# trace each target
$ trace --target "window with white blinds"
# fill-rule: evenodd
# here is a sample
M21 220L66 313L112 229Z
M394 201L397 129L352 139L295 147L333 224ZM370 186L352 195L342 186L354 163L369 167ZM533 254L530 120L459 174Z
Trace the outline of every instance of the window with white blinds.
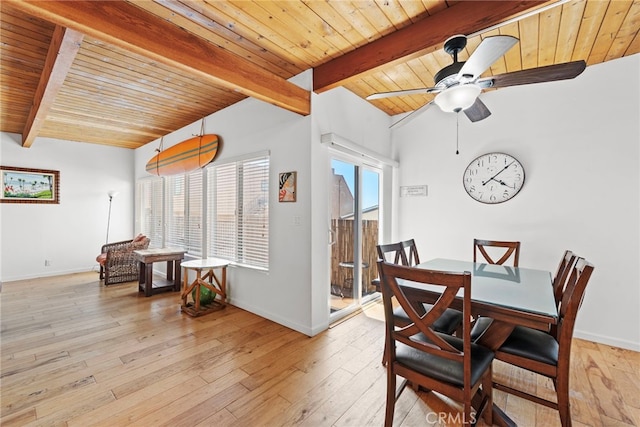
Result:
M268 268L269 262L269 202L268 198L269 182L269 157L263 156L212 167L207 170L207 183L209 190L209 200L207 208L208 246L210 255L231 260L241 264L264 268Z
M184 248L191 255L202 256L203 215L202 204L203 197L202 176L202 170L197 170L188 174L169 176L165 178L165 190L164 194L165 206L165 222L166 228L165 245Z
M226 259L245 265L267 269L269 264L269 156L265 155L208 167L186 174L157 178L142 179L138 183L138 215L141 232L151 238L150 247L176 246L186 249L188 253L200 257L212 256Z
M149 248L163 247L163 214L162 209L163 197L163 180L159 177L140 180L137 185L138 202L137 204L138 210L139 232L150 238Z

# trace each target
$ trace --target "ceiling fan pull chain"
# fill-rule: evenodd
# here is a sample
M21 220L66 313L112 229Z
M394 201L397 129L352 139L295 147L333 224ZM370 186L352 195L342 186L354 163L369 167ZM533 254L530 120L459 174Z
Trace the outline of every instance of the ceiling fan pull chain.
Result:
M456 155L460 154L459 153L458 147L459 145L459 115L460 113L459 110L456 114Z

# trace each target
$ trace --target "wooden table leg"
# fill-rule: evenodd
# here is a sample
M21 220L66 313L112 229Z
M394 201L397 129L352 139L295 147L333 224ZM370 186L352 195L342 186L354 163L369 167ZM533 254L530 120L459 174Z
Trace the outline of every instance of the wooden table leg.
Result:
M515 326L514 324L493 319L491 323L485 332L476 342L495 351L495 350L501 346L511 333ZM505 427L515 427L517 426L513 420L494 403L491 408L486 408L485 411L492 410L492 424ZM480 403L481 398L477 393L473 400L474 406Z
M168 281L172 281L174 277L174 262L173 260L169 260L165 263L167 263L166 268L166 278Z
M145 266L145 281L144 283L145 297L149 297L152 295L153 279L153 263L146 263Z
M195 302L194 300L195 307L195 311L198 312L200 311L200 293L201 295L200 283L202 282L201 275L201 269L196 269L196 282L197 284L195 288Z
M181 279L181 259L180 261L179 259L174 261L174 289L175 293L180 291Z
M493 319L489 326L476 342L477 343L486 347L494 351L498 349L510 335L515 326L514 324L494 319Z
M226 283L226 270L227 270L226 266L224 267L222 267L221 280L220 286L224 296L224 299L223 301L226 305L227 300Z
M183 286L181 296L183 302L181 306L186 307L187 303L188 292L187 292L189 284L188 281L188 271L189 270L185 269L183 280Z
M227 300L226 287L226 267L221 267L222 270L221 275L221 279L219 280L215 273L213 268L209 270L206 274L203 279L208 279L212 290L221 297L219 303L224 306Z
M484 411L492 411L492 425L495 425L503 427L517 427L517 424L505 413L494 403L491 408L485 408ZM483 396L480 390L474 395L472 401L472 406L477 409L480 405L482 401Z
M145 281L145 273L146 275L145 265L142 261L138 262L138 267L139 277L138 282L139 280L139 285L143 285Z

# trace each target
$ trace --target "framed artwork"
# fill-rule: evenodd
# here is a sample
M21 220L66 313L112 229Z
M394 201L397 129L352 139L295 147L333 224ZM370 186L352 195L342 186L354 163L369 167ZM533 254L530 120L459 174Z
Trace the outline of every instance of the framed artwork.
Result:
M293 171L294 172L285 172L279 174L279 202L296 202L296 180L297 172Z
M23 168L16 167L0 166L0 176L3 188L2 194L0 198L0 202L5 203L36 203L59 204L59 171L51 170Z

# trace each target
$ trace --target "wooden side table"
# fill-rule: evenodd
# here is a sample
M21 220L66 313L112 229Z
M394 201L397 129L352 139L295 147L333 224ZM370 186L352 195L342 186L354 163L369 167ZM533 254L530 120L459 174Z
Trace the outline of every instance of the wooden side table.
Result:
M181 271L180 266L186 250L179 248L153 248L155 249L136 250L134 253L135 258L139 263L139 291L144 291L146 298L154 294L170 290L179 291L181 282ZM153 262L167 261L166 279L156 278L155 284L153 278Z
M199 316L223 309L226 305L227 294L226 293L226 269L230 262L226 260L215 258L208 258L204 259L188 261L181 264L184 269L184 283L182 291L182 303L181 308L183 312L195 317ZM206 305L200 303L201 287L209 289L214 294L214 301ZM188 279L188 269L196 270L196 278L190 285ZM220 279L214 274L214 269L221 269ZM195 296L189 297L195 288ZM206 272L203 277L202 273L204 269ZM188 302L189 298L193 301Z

